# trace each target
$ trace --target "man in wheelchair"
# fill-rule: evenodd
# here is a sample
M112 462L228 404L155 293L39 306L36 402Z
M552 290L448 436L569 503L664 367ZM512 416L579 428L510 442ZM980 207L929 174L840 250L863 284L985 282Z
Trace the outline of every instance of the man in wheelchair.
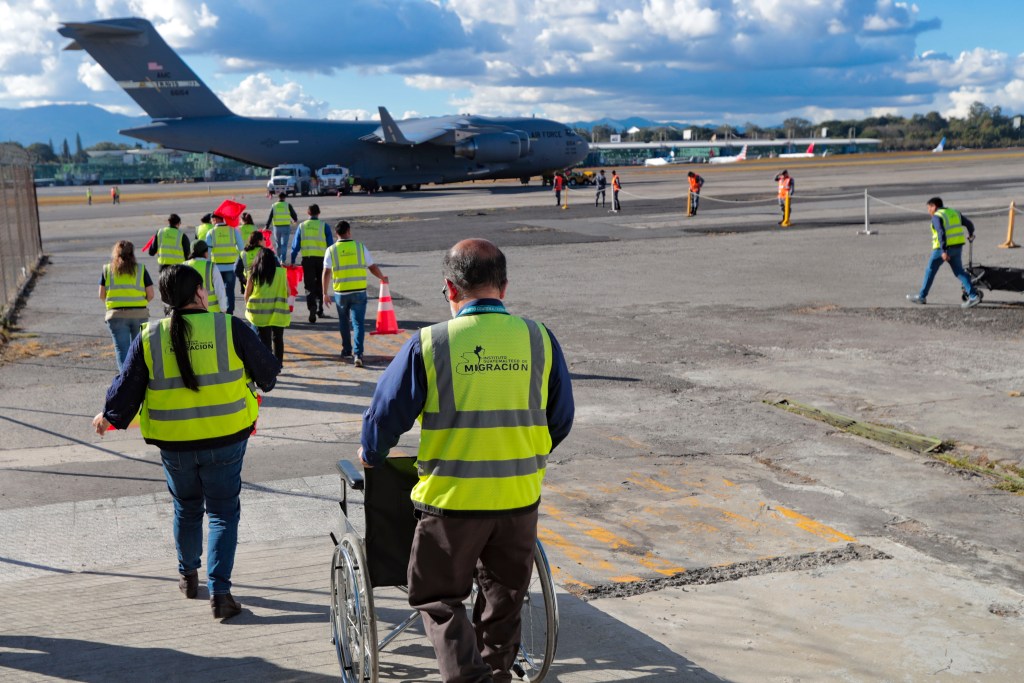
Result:
M444 681L466 683L509 682L520 639L520 612L533 567L540 496L548 454L569 434L575 414L568 368L556 339L542 324L508 314L502 303L507 287L506 259L500 248L485 239L466 239L454 245L443 258L444 290L453 319L425 328L407 342L382 375L363 421L361 456L365 467L379 466L404 433L420 418L421 434L417 458L418 480L410 495L418 518L408 570L409 605L420 611ZM471 594L474 576L480 588L471 623L463 603Z

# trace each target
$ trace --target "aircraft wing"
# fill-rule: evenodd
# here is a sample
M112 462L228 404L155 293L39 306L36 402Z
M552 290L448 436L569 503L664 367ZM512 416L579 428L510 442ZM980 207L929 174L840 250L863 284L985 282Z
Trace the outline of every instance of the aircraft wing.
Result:
M482 131L473 127L463 117L440 117L406 120L399 125L384 106L379 107L381 125L373 132L360 139L367 141L374 141L391 145L412 146L438 140L443 137L446 144L453 144L465 138L471 137Z

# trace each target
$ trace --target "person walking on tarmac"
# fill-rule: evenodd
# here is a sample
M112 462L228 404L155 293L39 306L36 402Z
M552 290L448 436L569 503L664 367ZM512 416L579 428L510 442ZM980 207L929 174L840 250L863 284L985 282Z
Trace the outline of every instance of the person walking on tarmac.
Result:
M330 307L332 300L337 306L339 329L342 341L341 359L352 356L354 367L363 367L363 358L365 331L365 313L367 302L367 270L384 283L389 283L388 278L374 262L371 254L362 243L354 241L351 236L351 227L347 221L340 220L335 229L338 238L325 252L322 280L324 306Z
M619 198L619 193L621 190L621 182L616 170L612 170L611 182L613 193L613 207L612 211L618 213L621 209Z
M210 251L211 259L219 271L224 284L226 299L220 303L222 311L232 315L235 307L235 289L236 279L235 266L240 254L244 248L241 238L240 231L226 224L224 217L214 213L212 217L215 226L207 234L207 240Z
M290 326L291 316L288 300L287 270L282 267L273 251L262 247L255 260L245 293L247 319L257 328L258 336L268 349L273 348L274 355L283 363L284 348L283 339L284 329Z
M207 242L199 240L193 244L191 257L183 263L192 267L203 276L203 287L207 290L208 300L207 310L214 313L221 312L220 304L226 300L225 286L220 272L209 258Z
M91 187L87 187L86 196L87 201L87 205L91 206L92 204L92 197L93 199L92 191Z
M689 190L689 209L688 216L692 217L696 215L698 210L700 193L702 187L704 183L704 179L699 175L691 171L687 175Z
M161 273L168 266L183 263L186 257L190 252L190 243L188 238L180 228L181 220L177 214L173 213L168 216L168 226L158 230L151 241L148 252L150 256L156 256Z
M241 287L241 292L243 297L248 280L251 276L251 272L256 256L258 256L260 249L264 247L264 233L258 230L252 233L249 238L244 249L240 255L239 264L236 268L236 276L238 276ZM239 265L241 269L239 273Z
M927 201L927 209L931 217L932 249L926 268L921 288L917 295L907 295L907 300L917 304L926 304L926 299L938 271L944 261L949 264L955 276L959 279L968 298L962 304L962 308L971 308L981 303L981 298L969 275L962 266L962 248L965 243L974 241L975 231L974 224L957 210L944 207L943 200L939 197L933 197Z
M598 207L599 200L602 208L606 206L606 197L607 179L605 175L605 171L601 168L596 180L595 207Z
M320 209L317 204L311 204L307 210L309 218L298 226L292 245L290 258L291 264L295 265L296 257L301 249L304 284L310 323L315 323L318 316L324 318L323 299L323 284L322 273L324 265L324 255L327 249L333 242L330 226L319 219Z
M272 205L266 224L266 230L272 230L275 243L274 247L281 261L286 258L288 244L292 224L298 221L297 215L291 204L286 201L287 197L286 193L282 192L278 194L278 201Z
M195 235L196 240L206 240L209 231L213 229L212 215L208 213L201 217L199 225L196 226Z
M521 610L533 567L541 489L550 452L569 434L575 413L569 372L557 340L544 325L508 313L502 302L507 290L506 260L499 247L484 239L468 239L455 244L442 259L443 291L453 319L424 328L407 341L380 377L369 407L363 414L360 455L365 467L380 467L401 436L420 419L421 431L417 461L420 478L410 494L418 517L408 568L408 601L421 612L425 631L434 648L442 681L512 682L511 670L519 649ZM471 622L464 602L471 594L475 577L480 588Z
M148 304L154 297L153 282L149 273L144 266L136 261L133 242L121 240L113 246L110 263L104 265L99 286L99 299L105 302L106 310L105 320L114 344L118 372L122 372L131 343L139 334L143 325L149 319Z
M556 200L556 207L561 206L561 196L564 186L564 178L563 173L559 172L555 174L553 181L553 188Z
M138 414L143 440L159 448L168 489L174 500L173 530L178 560L179 588L189 600L198 595L198 570L201 565L204 509L209 518L207 573L212 617L222 620L236 616L243 609L231 594L231 577L235 556L240 509L241 473L247 442L258 418L258 404L250 381L267 393L273 389L281 367L243 320L207 311L207 295L199 273L191 267L175 264L161 273L159 286L162 299L170 309L170 316L148 325L130 347L124 370L108 389L104 409L91 422L100 437L112 426L125 430Z
M788 170L783 170L774 178L777 183L778 201L782 217L778 224L783 227L789 227L790 223L792 197L795 192L795 180L788 174Z
M240 222L238 228L242 243L247 249L250 240L250 236L257 230L250 212L243 212L240 217ZM245 284L246 280L245 265L242 258L241 252L235 266L235 274L240 286L240 293L244 295Z

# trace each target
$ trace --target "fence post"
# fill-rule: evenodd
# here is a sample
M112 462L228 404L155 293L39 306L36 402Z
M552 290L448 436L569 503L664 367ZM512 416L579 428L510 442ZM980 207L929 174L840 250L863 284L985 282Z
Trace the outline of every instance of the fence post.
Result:
M866 187L864 193L864 227L863 231L859 231L858 234L868 235L877 234L877 231L871 231L870 214L870 196Z
M1006 242L997 246L1000 248L1017 248L1021 246L1013 242L1013 236L1016 210L1015 205L1015 201L1011 201L1009 212L1007 235Z

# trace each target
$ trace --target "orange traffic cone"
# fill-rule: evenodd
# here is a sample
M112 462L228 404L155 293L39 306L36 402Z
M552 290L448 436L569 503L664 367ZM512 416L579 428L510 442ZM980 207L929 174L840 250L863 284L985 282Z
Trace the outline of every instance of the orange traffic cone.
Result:
M389 285L385 282L381 282L380 287L378 308L375 331L369 333L373 335L382 334L397 334L405 331L398 328L397 321L389 289Z

